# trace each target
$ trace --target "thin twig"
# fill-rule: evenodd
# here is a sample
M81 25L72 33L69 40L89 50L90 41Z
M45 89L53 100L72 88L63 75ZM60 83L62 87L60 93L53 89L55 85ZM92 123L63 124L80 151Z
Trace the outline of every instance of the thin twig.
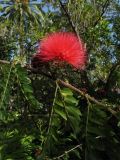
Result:
M101 16L102 18L107 9L109 5L110 1L111 0L106 0L106 1L103 6L102 11L99 17L95 22L93 26L95 27L99 22L101 20Z
M75 26L73 23L73 21L72 21L70 16L68 12L65 7L61 1L62 0L59 0L60 5L64 12L68 20L70 25L71 25L72 29L74 32L75 33L77 34Z
M85 145L86 143L85 150L85 160L87 160L87 147L86 147L88 143L88 138L87 133L88 135L88 126L89 120L90 106L91 104L88 98L87 99L88 104L87 109L87 115L86 120L85 133Z
M8 85L10 79L11 73L13 66L12 64L10 67L10 68L6 82L4 90L2 96L0 104L0 109L2 107L5 97Z
M47 132L45 140L44 140L42 145L43 145L41 153L41 156L44 155L45 150L48 140L49 137L52 124L53 116L54 112L54 108L57 95L58 89L58 85L56 81L56 87L55 91L54 98L51 110L49 121Z
M74 147L69 150L66 151L61 155L57 157L53 158L53 160L55 160L59 159L63 157L67 154L73 151L78 148L81 148L82 144L80 144Z
M64 12L66 17L67 18L70 25L73 31L76 35L78 37L79 41L81 41L80 38L79 34L75 26L74 22L73 22L71 17L68 11L65 7L63 3L62 4L61 0L59 0L60 5Z
M10 62L5 60L0 60L0 63L3 64L10 64Z
M48 135L50 131L52 123L53 116L55 103L57 95L58 89L58 85L56 81L56 87L55 91L54 98L51 110L51 112L50 116L48 129L47 134Z

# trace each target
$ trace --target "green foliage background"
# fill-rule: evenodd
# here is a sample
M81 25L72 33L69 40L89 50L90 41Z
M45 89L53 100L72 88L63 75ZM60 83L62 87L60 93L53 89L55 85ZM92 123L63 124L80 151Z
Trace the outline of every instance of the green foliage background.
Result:
M38 1L32 0L1 0L0 3L0 87L0 160L88 160L120 160L120 72L120 3L116 0L74 0L76 1L68 0L43 0ZM74 32L83 39L86 45L88 57L88 62L85 70L75 70L68 65L64 67L53 67L52 63L44 64L39 64L38 67L31 65L31 56L35 53L39 41L47 34L56 31L69 31Z

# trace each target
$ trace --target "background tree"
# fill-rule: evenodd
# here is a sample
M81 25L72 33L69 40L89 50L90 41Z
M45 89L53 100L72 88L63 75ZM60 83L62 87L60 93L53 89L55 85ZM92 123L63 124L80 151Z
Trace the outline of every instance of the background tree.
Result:
M55 1L22 1L18 0L14 1L0 1L1 10L0 21L1 21L0 28L0 89L0 159L11 160L55 159L106 160L119 160L120 142L120 116L119 112L120 100L120 71L119 46L120 6L119 2L106 0L99 1L95 0L88 1L78 0L74 2L70 0L62 1L59 0ZM67 64L64 68L60 67L55 67L50 63L45 64L38 61L37 66L31 65L31 55L36 52L36 48L40 40L47 34L56 31L70 31L81 37L86 44L88 59L88 63L85 70L75 70Z

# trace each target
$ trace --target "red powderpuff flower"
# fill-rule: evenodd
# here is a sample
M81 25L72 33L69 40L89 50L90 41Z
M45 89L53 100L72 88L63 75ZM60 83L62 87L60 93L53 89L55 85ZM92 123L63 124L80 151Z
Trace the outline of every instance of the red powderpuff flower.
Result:
M47 62L48 61L66 62L77 68L83 68L85 64L86 60L86 53L85 48L81 40L77 38L77 36L75 34L66 32L57 32L59 33L54 33L50 34L46 37L40 42L40 45L38 49L37 55L41 61Z

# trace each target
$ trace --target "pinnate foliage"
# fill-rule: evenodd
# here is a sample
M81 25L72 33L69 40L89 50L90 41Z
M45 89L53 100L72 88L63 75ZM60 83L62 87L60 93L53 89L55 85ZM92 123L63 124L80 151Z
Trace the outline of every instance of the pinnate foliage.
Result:
M120 109L120 71L119 52L119 13L120 4L115 1L112 2L103 0L101 1L82 1L76 0L74 4L71 0L68 1L42 1L38 3L34 1L24 1L25 3L21 1L1 1L0 11L2 11L0 17L0 40L1 44L0 49L0 159L3 160L56 160L72 160L120 160ZM43 63L37 62L38 66L32 66L30 60L32 54L36 52L36 48L38 44L38 39L43 38L48 32L59 31L64 31L75 32L80 35L86 44L88 59L88 63L85 70L74 70L70 65L62 66L55 66L50 63ZM21 23L19 20L21 17Z

